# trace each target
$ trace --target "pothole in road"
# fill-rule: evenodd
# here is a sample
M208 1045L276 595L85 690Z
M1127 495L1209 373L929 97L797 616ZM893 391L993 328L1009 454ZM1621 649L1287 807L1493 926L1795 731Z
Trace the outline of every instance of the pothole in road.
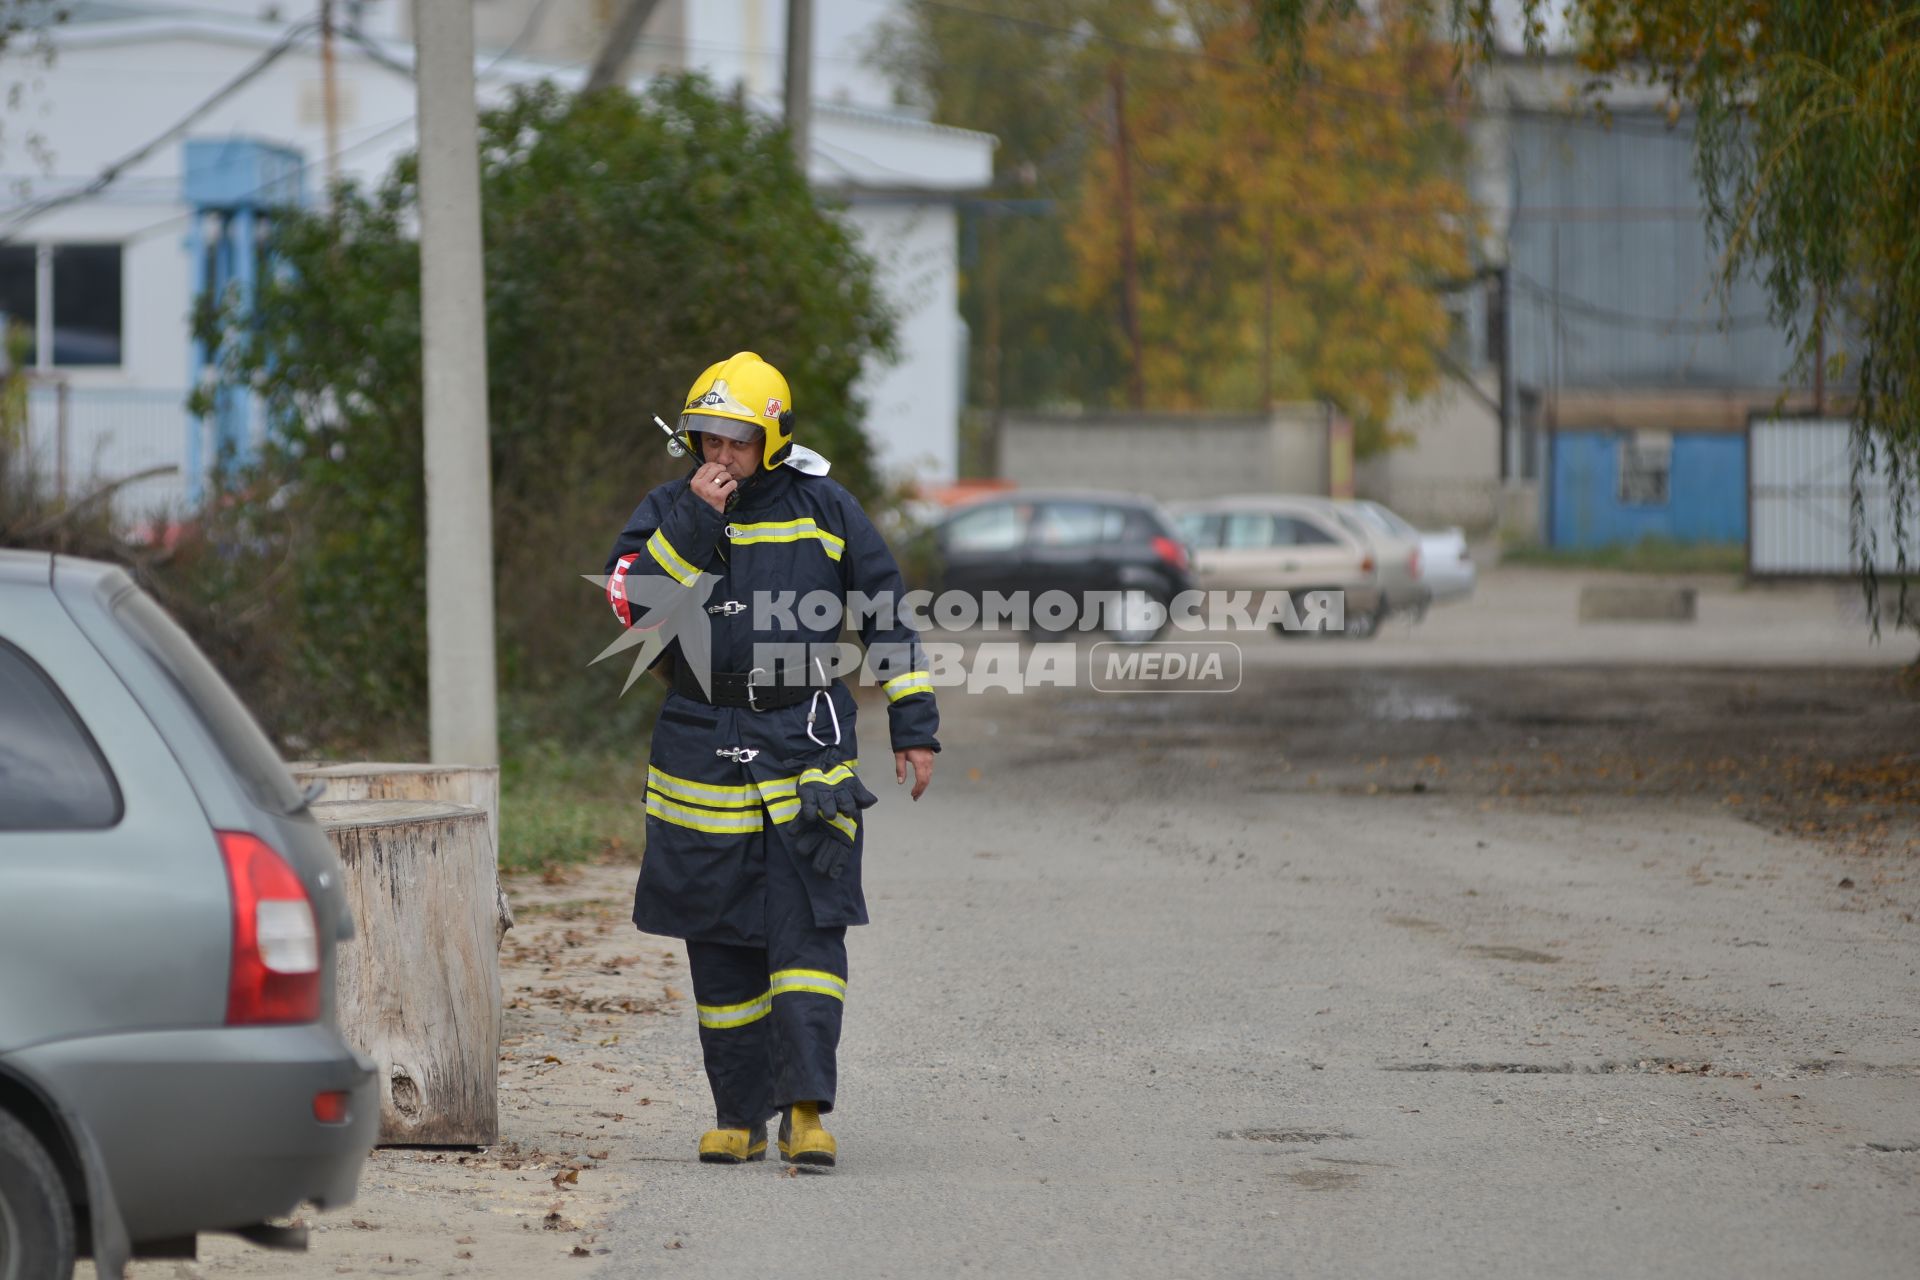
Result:
M1326 1141L1352 1139L1355 1135L1345 1131L1321 1131L1301 1129L1244 1129L1221 1131L1216 1136L1220 1138L1262 1142L1292 1144L1315 1144Z

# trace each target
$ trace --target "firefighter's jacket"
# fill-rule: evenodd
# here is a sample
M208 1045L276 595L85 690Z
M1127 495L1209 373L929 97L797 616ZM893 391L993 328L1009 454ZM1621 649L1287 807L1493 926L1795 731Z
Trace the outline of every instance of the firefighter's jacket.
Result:
M706 574L718 576L696 615L710 627L713 671L752 672L756 645L829 645L840 639L840 621L798 607L814 591L894 603L857 619L868 670L886 692L892 750L938 748L936 700L917 637L898 606L905 588L892 554L856 500L836 481L781 465L753 477L723 515L690 491L689 476L660 485L642 500L615 545L607 567L607 598L625 626L645 625L659 613L645 605L670 588L638 579L665 580L700 597ZM850 861L838 879L821 876L790 848L800 805L795 790L804 770L849 765L869 779L883 776L890 759L858 760L855 699L837 678L827 692L838 718L839 743L834 744L833 715L810 700L779 710L717 707L669 691L654 730L646 787L646 842L633 919L646 932L696 940L765 945L766 858L791 857L799 868L817 926L857 925L869 920L860 875L865 823L843 816L854 842ZM787 613L755 609L760 600L795 601ZM684 659L677 637L664 650L672 661Z

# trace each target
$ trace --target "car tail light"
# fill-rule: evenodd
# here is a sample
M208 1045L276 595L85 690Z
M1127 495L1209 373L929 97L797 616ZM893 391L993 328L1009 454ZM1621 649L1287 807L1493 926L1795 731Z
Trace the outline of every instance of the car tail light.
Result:
M314 1094L312 1107L314 1118L320 1123L332 1125L346 1125L351 1119L349 1092L341 1091L327 1091Z
M1375 558L1370 554L1366 554L1361 561L1360 569L1363 574L1370 574L1374 573L1376 567Z
M246 832L219 832L219 840L231 890L232 932L230 977L226 1024L245 1025L312 1022L319 1018L321 993L319 932L310 898L291 866L265 842Z
M1407 568L1410 578L1417 580L1421 577L1422 563L1422 556L1421 549L1417 546L1411 550L1407 562Z
M1189 557L1186 547L1180 542L1164 535L1155 535L1152 540L1153 549L1162 560L1183 573L1189 569Z

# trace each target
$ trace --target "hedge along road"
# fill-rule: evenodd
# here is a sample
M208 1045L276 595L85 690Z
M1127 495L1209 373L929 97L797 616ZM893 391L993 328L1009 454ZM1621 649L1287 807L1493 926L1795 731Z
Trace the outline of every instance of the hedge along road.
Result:
M784 1177L778 1163L729 1170L692 1163L695 1115L649 1117L646 1184L601 1236L600 1274L848 1276L936 1275L1875 1276L1903 1273L1920 1245L1920 890L1912 880L1915 800L1875 771L1912 745L1920 721L1884 667L1782 671L1594 668L1291 670L1257 663L1232 699L1068 691L948 697L940 776L918 807L883 785L867 872L876 925L855 931L839 1113L842 1166L829 1176ZM1870 806L1889 826L1848 821Z

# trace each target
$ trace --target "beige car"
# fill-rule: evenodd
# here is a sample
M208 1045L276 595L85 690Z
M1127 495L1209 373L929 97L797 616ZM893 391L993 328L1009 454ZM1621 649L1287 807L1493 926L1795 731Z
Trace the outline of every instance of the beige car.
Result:
M1304 496L1251 495L1175 504L1168 507L1193 553L1196 575L1202 589L1305 592L1330 589L1344 593L1346 634L1369 639L1391 612L1419 608L1427 599L1419 584L1419 546L1377 531L1330 499Z

